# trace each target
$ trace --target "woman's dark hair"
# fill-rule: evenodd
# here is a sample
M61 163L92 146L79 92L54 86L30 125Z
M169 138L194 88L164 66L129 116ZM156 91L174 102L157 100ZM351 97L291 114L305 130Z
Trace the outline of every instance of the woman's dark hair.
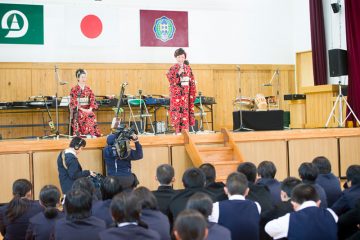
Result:
M181 48L177 48L179 49L175 50L174 55L175 59L178 55L179 56L184 54L185 56L185 60L187 56L185 50Z
M213 206L213 202L211 198L210 198L208 194L200 192L197 192L189 198L187 202L186 209L191 209L199 211L204 217L206 219L211 215Z
M206 234L207 224L206 220L204 218L198 211L190 209L185 209L187 210L182 211L177 217L174 224L174 229L182 240L202 240L204 239Z
M320 174L327 174L331 172L331 164L329 160L325 157L324 156L320 156L315 158L314 158L312 162L318 169Z
M83 74L87 74L85 70L83 69L77 69L75 74L76 76L76 78L78 78Z
M148 189L145 187L139 187L133 191L134 195L138 198L138 200L141 204L142 209L145 209L158 210L158 203L156 198L152 192Z
M123 191L122 187L121 182L119 178L114 176L107 176L104 180L101 186L102 200L112 199L115 195Z
M269 161L262 161L258 166L257 171L259 176L260 174L261 178L274 179L277 171L276 167L273 162Z
M70 148L74 148L76 150L80 149L80 147L85 147L86 145L86 141L80 137L76 136L77 137L74 137L71 141L69 145Z
M24 198L28 192L32 191L32 186L31 182L26 179L17 179L13 184L12 188L13 194L13 198L9 203L8 207L5 213L5 214L10 223L11 222L15 221L15 220L26 212L29 206L29 202L28 199Z
M60 192L59 190L56 186L52 185L45 185L41 190L39 196L41 203L45 208L44 213L45 217L49 219L55 218L58 214L57 205L60 201Z
M92 198L88 191L81 190L77 189L72 189L66 194L64 207L66 212L67 219L72 220L83 219L91 216L92 200Z

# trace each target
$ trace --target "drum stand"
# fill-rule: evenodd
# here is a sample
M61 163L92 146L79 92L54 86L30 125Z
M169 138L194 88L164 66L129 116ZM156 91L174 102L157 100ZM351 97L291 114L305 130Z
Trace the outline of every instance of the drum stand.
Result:
M244 127L242 114L242 110L241 101L240 103L240 124L239 128L236 129L232 131L235 132L240 132L249 131L253 131L253 129L248 128ZM240 66L238 65L237 67L238 73L239 85L240 83L239 88L239 96L240 94L239 98L240 100L242 99L241 82L240 70Z
M200 124L199 131L194 131L193 125L192 128L192 132L195 132L195 134L205 134L214 133L214 131L206 130L204 130L204 118L205 120L205 121L207 129L210 129L209 126L206 116L207 114L204 110L202 103L202 97L201 99L202 94L199 90L199 106L200 112L198 113L194 113L194 116L200 116Z
M341 86L341 82L339 79L338 85L339 89L339 93L337 97L333 107L330 113L327 121L325 125L325 128L327 128L329 124L330 120L332 116L334 117L338 124L338 127L344 127L344 124L350 115L352 114L358 124L359 125L360 125L360 121L359 120L355 114L347 101L344 97L342 93ZM346 116L344 120L342 115L343 113L343 101L344 101L349 110L349 114ZM338 119L335 115L335 110L336 106L339 102L339 110L338 115L339 113L339 117Z

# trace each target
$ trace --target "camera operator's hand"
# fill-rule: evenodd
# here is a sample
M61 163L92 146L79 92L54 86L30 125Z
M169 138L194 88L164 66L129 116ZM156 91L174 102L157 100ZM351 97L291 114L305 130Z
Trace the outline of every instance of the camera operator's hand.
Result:
M138 137L135 133L131 135L131 139L135 142L139 141L138 140Z
M96 173L90 170L90 175L94 177L96 177Z

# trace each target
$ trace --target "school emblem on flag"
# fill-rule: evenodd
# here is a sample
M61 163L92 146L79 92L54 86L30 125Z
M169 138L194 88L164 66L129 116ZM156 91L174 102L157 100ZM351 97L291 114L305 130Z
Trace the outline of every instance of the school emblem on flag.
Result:
M162 41L162 42L166 42L172 39L173 39L176 29L172 19L165 17L167 16L162 16L162 17L155 20L154 26L153 28L156 38Z
M43 9L43 5L33 5L11 4L4 4L0 3L0 17L1 21L0 36L0 44L44 44L44 30Z

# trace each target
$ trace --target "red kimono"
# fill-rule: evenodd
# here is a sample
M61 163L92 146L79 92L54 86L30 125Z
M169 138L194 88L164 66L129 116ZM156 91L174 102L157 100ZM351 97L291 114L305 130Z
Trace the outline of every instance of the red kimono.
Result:
M86 86L82 90L79 85L77 85L71 89L70 94L70 108L72 115L72 121L71 126L72 124L73 135L83 135L100 136L100 132L98 128L95 114L92 112L88 113L81 110L79 108L88 109L97 109L97 104L95 100L95 96L90 87Z
M189 126L195 126L194 109L194 104L196 92L196 88L194 76L191 69L189 65L184 65L184 71L180 77L178 73L181 65L175 64L168 70L167 77L170 84L169 90L170 92L170 115L171 123L174 127L176 133L180 133L184 129L189 130Z

